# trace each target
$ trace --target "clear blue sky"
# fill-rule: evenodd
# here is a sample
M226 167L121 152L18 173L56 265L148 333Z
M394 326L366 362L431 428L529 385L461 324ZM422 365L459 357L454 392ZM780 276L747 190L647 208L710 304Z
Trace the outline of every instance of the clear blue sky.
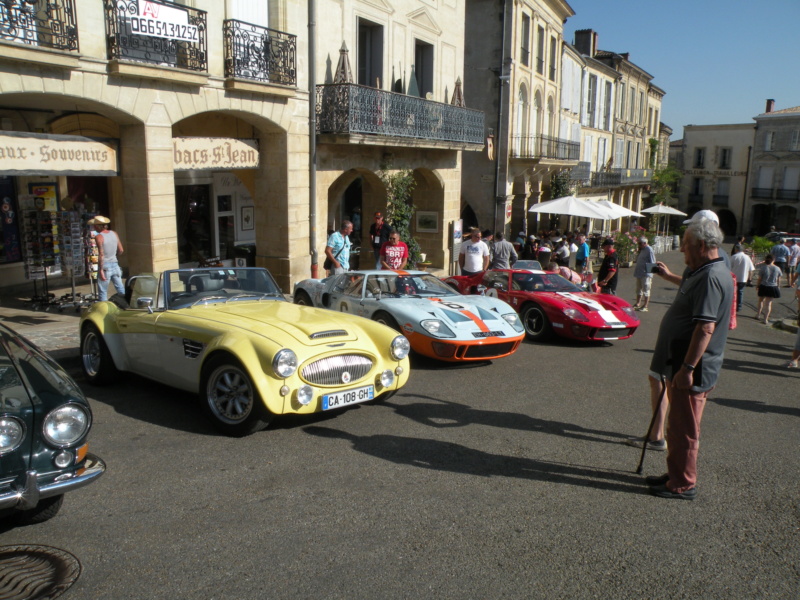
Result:
M577 14L566 21L564 35L567 42L574 43L574 30L592 29L598 32L598 49L622 53L628 52L632 62L654 76L653 83L665 91L661 121L673 129L672 140L682 139L684 125L751 123L754 116L765 112L766 98L776 99L776 110L800 106L800 0L774 0L764 3L747 0L567 0Z

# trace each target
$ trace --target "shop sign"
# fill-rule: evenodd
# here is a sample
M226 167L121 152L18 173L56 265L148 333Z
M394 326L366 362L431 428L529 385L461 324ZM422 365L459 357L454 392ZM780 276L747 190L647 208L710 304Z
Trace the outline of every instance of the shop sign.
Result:
M197 26L189 24L188 11L142 0L139 4L138 14L127 17L130 25L130 29L133 34L165 38L188 42L199 42Z
M254 139L218 138L189 137L175 137L173 141L173 158L175 170L212 170L235 169L254 169L259 167L259 150L258 141Z
M0 175L41 175L45 174L64 175L118 175L116 147L108 143L77 136L63 136L6 132L0 135Z

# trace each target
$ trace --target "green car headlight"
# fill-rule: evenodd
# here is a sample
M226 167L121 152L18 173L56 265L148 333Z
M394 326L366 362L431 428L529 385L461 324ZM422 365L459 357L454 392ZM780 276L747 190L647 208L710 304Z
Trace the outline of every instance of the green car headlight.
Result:
M51 411L44 420L43 427L43 435L50 444L60 447L73 445L86 435L90 426L90 415L82 406L75 404L65 404Z
M272 363L273 370L279 377L286 378L294 374L298 367L298 360L296 355L291 349L281 349L275 356Z
M397 360L405 359L408 355L411 348L409 340L404 336L401 335L394 338L391 344L391 355Z
M0 418L0 455L13 451L22 443L25 433L25 428L23 422L11 417Z

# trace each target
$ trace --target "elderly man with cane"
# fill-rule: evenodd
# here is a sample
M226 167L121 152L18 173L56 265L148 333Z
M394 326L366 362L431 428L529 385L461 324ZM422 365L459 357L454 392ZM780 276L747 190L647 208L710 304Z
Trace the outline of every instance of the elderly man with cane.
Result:
M665 390L669 392L669 412L667 418L667 474L645 478L652 494L659 497L692 500L697 496L697 459L699 447L700 425L707 395L716 385L722 364L734 292L732 277L718 251L724 236L718 225L710 219L700 219L687 227L681 247L687 267L682 276L671 273L664 263L657 262L660 277L681 286L678 294L662 320L650 369L650 379L666 382L654 414L666 409L663 402Z

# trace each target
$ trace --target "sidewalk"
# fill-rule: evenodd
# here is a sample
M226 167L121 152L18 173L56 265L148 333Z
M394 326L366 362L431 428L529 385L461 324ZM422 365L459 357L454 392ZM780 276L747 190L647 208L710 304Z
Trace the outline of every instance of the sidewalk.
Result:
M79 358L79 339L78 328L81 310L70 306L60 310L56 305L35 310L28 297L20 295L2 295L0 299L0 322L29 339L60 362L64 359ZM57 299L72 292L71 287L50 289ZM90 285L76 286L76 293L87 294L91 292Z

